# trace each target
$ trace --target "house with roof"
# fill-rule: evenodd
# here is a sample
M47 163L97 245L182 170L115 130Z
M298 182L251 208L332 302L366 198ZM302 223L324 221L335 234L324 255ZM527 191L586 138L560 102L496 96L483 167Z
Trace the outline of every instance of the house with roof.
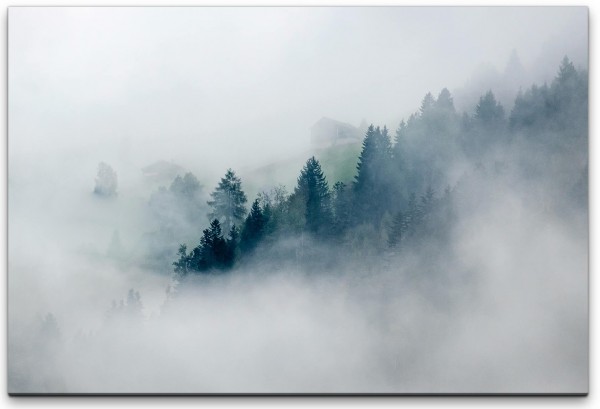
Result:
M147 180L155 182L168 183L172 181L175 177L179 175L183 176L187 172L184 168L172 162L168 162L163 160L160 160L145 167L141 169L144 176Z
M323 117L310 127L311 139L311 146L319 148L323 148L335 145L360 142L361 140L361 133L359 129L350 124L341 122L327 117Z

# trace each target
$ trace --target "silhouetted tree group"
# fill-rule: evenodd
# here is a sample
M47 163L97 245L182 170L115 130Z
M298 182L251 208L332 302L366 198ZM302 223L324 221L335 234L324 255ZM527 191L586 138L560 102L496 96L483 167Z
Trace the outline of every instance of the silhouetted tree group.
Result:
M239 177L230 168L212 194L209 228L204 230L199 244L188 253L186 245L181 245L178 259L174 264L176 273L183 275L193 272L223 271L250 257L261 257L283 237L299 239L295 256L315 253L305 252L307 239L316 246L327 245L343 249L345 254L363 255L402 251L406 246L417 245L425 240L443 240L452 221L454 189L450 187L449 171L458 163L469 163L478 168L498 166L496 153L524 140L546 149L568 144L587 153L587 71L577 71L566 57L562 62L557 76L551 85L535 86L519 93L509 116L490 90L481 97L472 115L457 113L450 92L444 88L436 98L430 93L425 96L418 111L399 124L392 141L386 126L368 125L357 162L355 178L349 185L338 181L330 188L319 162L313 155L301 170L292 194L288 194L283 186L261 193L252 203L248 214L245 205L247 200ZM585 186L581 180L576 180L572 186ZM584 177L587 181L587 164Z

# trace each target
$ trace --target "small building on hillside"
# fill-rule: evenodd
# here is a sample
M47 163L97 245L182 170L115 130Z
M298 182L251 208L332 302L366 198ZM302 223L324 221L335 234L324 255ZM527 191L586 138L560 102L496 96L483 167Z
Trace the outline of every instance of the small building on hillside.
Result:
M142 172L145 178L150 181L154 182L165 183L170 183L178 175L182 176L187 172L184 168L174 163L162 160L142 168Z
M319 120L310 128L311 134L311 144L313 147L322 148L335 145L360 142L362 136L359 129L349 124L325 117L324 117Z

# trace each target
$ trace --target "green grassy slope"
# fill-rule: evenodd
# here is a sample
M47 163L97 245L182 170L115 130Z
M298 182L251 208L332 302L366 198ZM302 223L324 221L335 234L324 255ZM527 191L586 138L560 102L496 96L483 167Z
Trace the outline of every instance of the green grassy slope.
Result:
M330 187L337 181L348 183L352 181L356 172L356 167L361 149L361 143L354 143L327 147L322 149L307 151L301 154L251 170L241 172L244 188L248 195L249 200L253 200L257 193L264 190L268 190L272 187L282 184L286 186L288 192L292 192L299 174L307 159L314 155L321 165Z

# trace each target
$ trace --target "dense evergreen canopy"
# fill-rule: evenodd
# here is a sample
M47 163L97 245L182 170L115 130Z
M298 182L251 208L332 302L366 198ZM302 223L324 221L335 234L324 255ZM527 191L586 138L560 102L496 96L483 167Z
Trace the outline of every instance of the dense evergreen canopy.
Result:
M451 93L444 87L436 98L430 92L425 96L417 112L399 123L392 143L387 127L369 125L366 130L353 181L349 184L336 180L331 190L320 163L315 156L309 158L301 170L291 195L281 186L259 194L246 217L246 196L241 187L241 181L230 168L211 196L210 227L204 230L199 244L187 255L187 246L181 244L178 260L174 263L175 273L222 271L240 262L255 260L270 252L309 265L335 259L336 252L324 251L332 245L353 256L377 257L387 252L400 254L408 248L447 239L454 219L454 201L459 198L467 176L457 179L450 176L457 166L470 170L470 175L499 175L508 166L517 166L524 175L548 173L548 159L553 163L553 175L564 179L565 199L584 205L587 197L587 71L578 71L566 57L560 65L557 76L550 85L534 85L518 94L509 116L491 89L482 95L472 113L457 113ZM175 179L170 189L183 197L200 188L192 174ZM540 153L539 157L511 157L512 163L506 163L505 151L522 152L526 146ZM224 239L221 228L230 234ZM584 163L574 168L573 163Z

